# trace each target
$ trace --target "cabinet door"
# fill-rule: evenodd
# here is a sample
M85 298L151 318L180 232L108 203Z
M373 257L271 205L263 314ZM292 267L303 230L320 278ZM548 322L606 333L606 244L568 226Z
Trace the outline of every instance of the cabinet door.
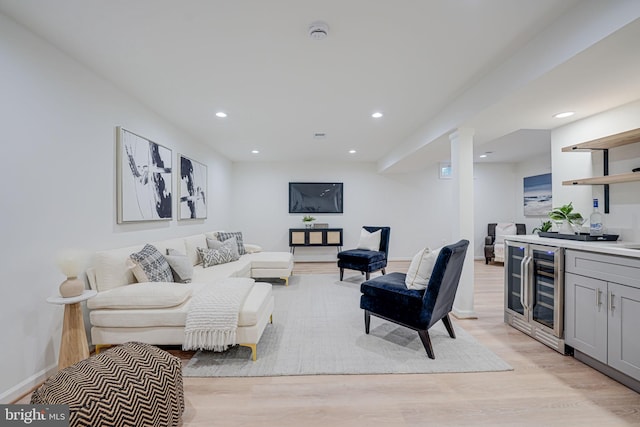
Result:
M565 273L565 343L603 363L607 363L607 283L603 281L569 273Z
M609 283L609 318L608 322L609 338L609 344L608 365L640 381L640 334L639 330L640 322L640 289L613 283Z

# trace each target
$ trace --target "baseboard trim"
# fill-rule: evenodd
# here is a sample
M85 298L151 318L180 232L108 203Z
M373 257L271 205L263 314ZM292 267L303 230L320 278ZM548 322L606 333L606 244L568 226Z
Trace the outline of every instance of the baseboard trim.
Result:
M454 307L451 312L456 318L461 319L476 319L478 318L477 314L474 310L470 310L464 311L458 310Z
M49 377L56 373L58 368L57 363L56 363L38 372L24 380L8 390L0 394L0 403L5 404L10 404L16 402L44 382Z

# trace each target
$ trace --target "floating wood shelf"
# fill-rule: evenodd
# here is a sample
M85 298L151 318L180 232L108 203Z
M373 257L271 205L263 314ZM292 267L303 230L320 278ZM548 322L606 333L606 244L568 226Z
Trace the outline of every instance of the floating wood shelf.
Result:
M619 147L630 144L640 142L640 128L632 130L588 141L578 144L561 148L563 152L584 151L602 150Z
M625 182L640 181L640 171L635 173L629 173L597 177L563 181L562 185L585 185L608 184L622 183Z
M609 213L609 184L637 181L640 181L640 172L636 172L613 175L609 175L609 149L635 143L640 143L640 128L635 129L604 137L565 147L562 148L562 152L591 151L603 151L603 166L604 176L563 181L563 185L604 185L604 213Z

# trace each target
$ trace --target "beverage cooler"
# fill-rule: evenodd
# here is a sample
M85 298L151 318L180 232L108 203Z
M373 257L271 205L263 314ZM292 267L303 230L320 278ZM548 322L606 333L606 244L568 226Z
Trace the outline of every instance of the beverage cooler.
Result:
M564 295L564 259L563 248L510 241L505 241L505 322L561 353L565 353L563 321Z

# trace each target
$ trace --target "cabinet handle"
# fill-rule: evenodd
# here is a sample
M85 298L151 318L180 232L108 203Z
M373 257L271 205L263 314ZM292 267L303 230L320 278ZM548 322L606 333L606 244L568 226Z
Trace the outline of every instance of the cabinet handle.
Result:
M608 304L609 302L609 311L613 314L614 309L616 308L614 303L614 299L615 295L613 292L609 291Z
M520 264L520 301L523 308L527 308L526 307L524 299L524 293L526 273L526 269L525 265L527 256L523 256L523 257Z
M601 299L602 291L600 288L597 288L596 291L596 306L598 309L599 310L602 303Z

